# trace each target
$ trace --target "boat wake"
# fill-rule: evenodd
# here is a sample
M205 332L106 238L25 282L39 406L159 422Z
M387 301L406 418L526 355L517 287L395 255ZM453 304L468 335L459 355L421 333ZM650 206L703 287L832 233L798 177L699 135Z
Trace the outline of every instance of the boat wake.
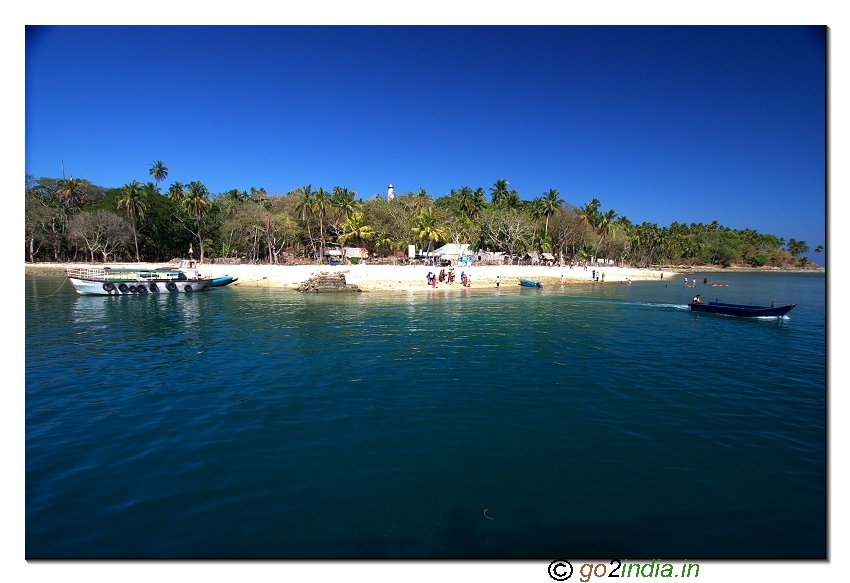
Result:
M587 304L600 304L630 306L642 306L654 308L670 308L682 310L690 310L688 304L668 303L663 303L644 301L630 301L601 299L583 299L578 303Z
M652 307L657 308L659 307L664 308L671 308L683 310L691 310L687 304L664 303L642 302L627 302L628 304L635 305Z

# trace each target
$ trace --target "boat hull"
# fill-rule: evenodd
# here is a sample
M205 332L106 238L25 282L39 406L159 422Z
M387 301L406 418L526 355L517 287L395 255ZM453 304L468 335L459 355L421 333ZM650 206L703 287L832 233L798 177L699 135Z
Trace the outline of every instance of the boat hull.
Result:
M519 281L519 285L525 287L534 287L541 288L543 287L542 283L533 281L532 280L520 279Z
M696 312L713 313L741 317L781 317L785 315L798 304L794 304L779 306L768 306L770 307L731 304L716 302L711 302L707 303L692 303L688 304L692 311Z
M220 287L228 285L238 280L238 277L235 277L227 275L224 276L213 278L211 285L213 287Z
M78 293L88 295L136 295L182 293L191 293L205 291L211 288L213 278L208 274L203 274L196 269L172 268L143 269L139 270L119 268L84 266L67 267L67 276Z
M137 295L183 293L191 293L205 291L211 288L212 280L208 279L198 280L150 280L142 282L135 281L117 282L80 279L71 277L70 280L78 293L85 295Z

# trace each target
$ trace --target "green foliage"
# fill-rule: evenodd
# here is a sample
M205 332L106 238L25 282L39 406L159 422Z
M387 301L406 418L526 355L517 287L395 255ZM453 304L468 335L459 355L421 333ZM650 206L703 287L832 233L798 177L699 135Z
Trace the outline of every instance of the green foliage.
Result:
M760 253L750 258L750 264L754 267L762 267L768 264L768 258L764 253Z
M134 180L119 188L103 188L84 180L26 177L25 238L27 260L67 260L92 256L92 248L84 246L80 220L75 223L77 237L69 236L69 222L80 212L109 211L126 219L130 244L116 245L109 253L110 259L135 260L152 262L185 256L190 243L201 253L265 262L280 262L297 258L315 261L328 245L363 246L376 258L406 252L408 244L431 248L446 242L468 243L480 249L510 253L550 252L568 262L604 256L629 265L805 266L812 262L801 256L810 250L806 241L780 238L751 229L733 230L714 223L672 223L668 228L647 222L636 225L594 199L579 207L563 200L558 190L550 189L533 200L522 200L506 179L498 179L489 190L479 187L463 186L435 199L423 189L397 195L391 202L380 195L359 201L354 191L335 185L331 192L308 185L284 194L267 192L264 188L232 189L214 195L198 180L185 185L176 181L160 194L160 185L169 171L159 160L148 169L153 182L142 184ZM823 245L816 246L815 253L823 252Z

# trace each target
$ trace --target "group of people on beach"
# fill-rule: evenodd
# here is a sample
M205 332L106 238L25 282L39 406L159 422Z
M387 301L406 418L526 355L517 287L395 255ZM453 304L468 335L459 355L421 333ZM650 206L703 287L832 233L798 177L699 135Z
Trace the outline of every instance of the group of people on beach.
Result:
M447 273L445 269L440 270L439 274L435 275L434 273L429 271L426 277L427 284L435 288L439 280L440 284L444 282L450 284L454 283L455 279L454 271L451 267ZM464 287L469 287L470 283L469 277L467 276L465 272L461 272L461 282Z

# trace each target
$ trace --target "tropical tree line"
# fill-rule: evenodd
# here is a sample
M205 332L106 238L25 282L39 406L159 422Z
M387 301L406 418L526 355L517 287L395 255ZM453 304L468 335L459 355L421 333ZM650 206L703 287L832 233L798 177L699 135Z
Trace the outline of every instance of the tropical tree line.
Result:
M448 242L471 244L474 249L502 252L507 261L546 253L563 263L610 259L620 265L809 266L808 243L747 229L737 230L713 223L635 224L612 209L604 209L597 198L578 207L564 200L556 189L550 189L532 200L523 200L505 179L498 179L488 190L463 186L435 199L424 188L387 199L379 195L364 200L354 191L338 185L329 190L307 184L284 194L270 194L264 188L234 189L213 195L201 181L175 182L162 191L169 169L159 160L149 168L150 182L132 181L116 189L97 186L86 180L26 177L25 252L26 261L134 261L156 262L184 256L192 243L202 261L211 258L238 258L243 261L274 264L323 261L327 250L341 246L366 248L372 259L389 261L405 257L408 244L426 252ZM823 252L823 245L816 246L815 253Z

